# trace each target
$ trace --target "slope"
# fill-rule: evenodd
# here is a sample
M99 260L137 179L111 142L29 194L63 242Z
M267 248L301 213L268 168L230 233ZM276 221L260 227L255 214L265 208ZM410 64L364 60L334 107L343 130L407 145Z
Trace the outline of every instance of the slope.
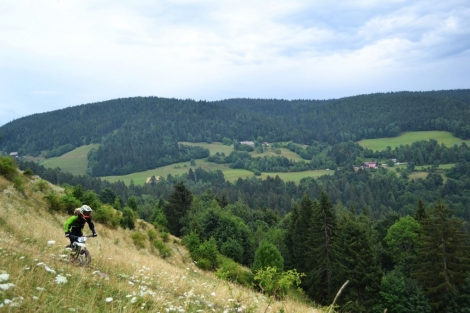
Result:
M37 176L29 178L25 177L24 188L15 188L11 182L0 175L0 308L6 312L203 312L263 312L269 304L272 312L318 312L312 308L292 300L269 303L269 299L248 289L218 279L211 273L202 271L195 267L176 237L169 244L172 250L172 257L163 259L148 247L138 250L131 239L131 230L113 229L97 224L98 237L90 239L87 244L93 259L91 268L83 268L65 262L67 255L64 248L68 241L63 237L62 224L68 216L58 213L47 212L43 190L52 190L57 193L62 193L62 188L47 184ZM139 230L144 233L150 226L143 222L139 222Z

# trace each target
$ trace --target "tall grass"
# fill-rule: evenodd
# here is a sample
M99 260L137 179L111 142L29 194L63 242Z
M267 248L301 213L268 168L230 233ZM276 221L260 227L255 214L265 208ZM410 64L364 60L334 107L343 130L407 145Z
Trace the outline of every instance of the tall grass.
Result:
M99 236L88 240L87 245L93 260L89 268L80 267L67 262L67 252L64 247L69 242L64 236L62 225L68 216L60 213L47 212L43 192L36 187L40 179L36 177L25 183L25 193L22 194L13 188L13 183L0 176L0 311L5 312L222 312L263 312L268 304L271 312L320 312L321 310L301 302L289 299L282 302L272 301L264 295L217 278L213 273L200 270L193 264L185 248L178 244L179 240L169 240L165 246L172 251L164 258L158 256L158 250L152 251L152 240L160 240L157 234L148 231L152 226L140 222L136 231L109 228L97 223L96 228ZM149 239L137 248L132 237L138 230ZM51 186L47 188L60 192L59 187Z

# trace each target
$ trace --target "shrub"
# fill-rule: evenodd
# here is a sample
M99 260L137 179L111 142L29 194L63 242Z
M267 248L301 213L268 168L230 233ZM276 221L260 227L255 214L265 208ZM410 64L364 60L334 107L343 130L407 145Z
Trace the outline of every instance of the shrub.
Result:
M46 181L42 179L35 183L35 190L39 190L39 191L43 192L49 189L49 183Z
M60 200L60 198L56 193L52 192L50 193L48 193L44 198L48 204L49 207L47 208L51 211L56 211L54 212L62 211L62 203Z
M157 239L156 238L153 242L154 247L158 249L159 253L159 254L162 258L166 258L171 256L172 252L170 247L163 242Z
M147 239L146 235L145 234L138 231L136 231L131 235L131 239L132 239L135 245L138 249L144 249L146 245L145 243Z
M96 221L112 228L117 228L121 221L121 216L120 212L116 211L111 205L107 204L106 204L96 208L93 213L93 219Z
M34 175L33 171L29 168L27 168L23 173L25 176L30 177Z
M219 262L219 267L215 274L218 278L222 279L242 285L247 287L251 287L254 281L254 275L247 269L241 266L230 258L220 257Z
M208 261L209 263L209 268L214 269L216 268L218 264L217 260L218 254L217 245L215 240L212 236L208 241L206 241L200 245L198 249L197 254L199 257L197 261L198 261L198 265L200 268L200 261L203 259Z
M73 214L75 209L76 208L81 206L82 205L81 202L72 195L70 194L66 194L60 198L60 200L62 203L62 210L64 210L69 214Z
M1 175L10 180L12 180L14 177L17 171L17 166L12 157L0 157L0 175Z
M290 270L286 272L281 272L276 269L276 267L272 267L268 266L268 267L259 270L254 277L255 281L259 281L258 285L262 291L264 293L277 299L283 299L287 293L287 292L292 286L298 287L301 282L301 277L305 275L299 273L295 270Z
M149 238L150 241L154 241L158 237L158 233L153 229L149 229L147 232L147 234Z
M13 179L14 187L15 189L23 194L24 194L25 189L23 179L21 176L16 175Z

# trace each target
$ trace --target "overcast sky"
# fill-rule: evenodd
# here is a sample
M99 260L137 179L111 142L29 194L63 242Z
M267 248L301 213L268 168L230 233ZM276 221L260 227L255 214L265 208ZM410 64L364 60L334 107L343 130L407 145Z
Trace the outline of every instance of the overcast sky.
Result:
M0 5L0 126L20 117L77 105L124 97L151 96L201 100L216 100L232 98L325 99L388 91L419 91L470 88L470 1L466 0L391 0L284 0L251 0L162 1L156 0L40 0L1 0Z

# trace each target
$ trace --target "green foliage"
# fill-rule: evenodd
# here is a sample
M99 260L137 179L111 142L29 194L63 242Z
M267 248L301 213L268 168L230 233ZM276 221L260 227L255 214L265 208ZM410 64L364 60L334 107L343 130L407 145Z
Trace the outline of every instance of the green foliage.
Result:
M167 258L171 256L172 255L172 251L170 247L162 241L158 239L154 239L152 242L154 247L158 249L160 257L165 258Z
M112 206L108 204L104 204L94 209L93 214L93 220L100 223L112 228L117 228L121 223L121 213L115 210Z
M3 157L0 157L0 175L1 175L10 180L14 180L13 179L17 172L17 167L15 163L13 158L5 156L1 156Z
M125 207L123 211L122 217L120 223L122 228L127 228L133 230L135 227L135 221L137 218L136 212L127 207Z
M33 171L29 168L28 168L23 172L23 176L24 175L28 177L30 177L34 175Z
M35 189L39 191L44 192L49 189L49 183L46 181L41 179L35 183Z
M147 236L143 233L139 231L135 231L137 232L132 233L131 238L133 241L133 242L138 249L144 249L146 246Z
M282 272L284 269L284 261L282 256L278 249L272 244L264 241L260 243L260 244L255 253L254 262L252 267L252 271L255 272L268 267L276 268L277 270Z
M469 246L469 238L461 229L463 221L453 217L453 211L440 201L437 201L433 208L429 212L429 217L421 221L423 232L419 239L419 243L418 252L412 275L424 288L424 292L429 298L434 309L441 310L446 307L451 296L455 289L463 284L467 274L470 269Z
M231 259L225 257L221 257L217 270L215 274L218 278L222 279L242 285L242 286L251 287L254 281L254 274Z
M46 201L48 204L48 209L51 211L60 212L58 211L63 211L63 205L59 195L57 193L51 192L42 197L46 200Z
M298 273L295 269L284 272L278 270L274 267L267 266L266 268L258 270L254 276L254 280L258 281L258 285L262 292L266 294L271 297L278 299L283 299L287 293L290 288L299 286L303 275Z
M409 273L410 267L416 256L416 250L418 239L421 230L421 226L412 216L406 216L401 218L387 230L387 234L384 239L388 247L389 254L396 265L400 267L405 273Z
M13 185L16 190L23 194L24 194L25 190L23 177L19 176L20 175L15 175L13 178Z
M178 237L180 234L183 224L182 226L181 220L189 210L193 197L191 193L181 181L174 185L174 191L170 194L168 198L168 202L164 205L163 210L167 220L170 233Z
M62 210L63 210L69 214L73 214L75 209L76 208L81 206L83 204L71 194L66 194L60 198L60 200L62 204L61 206Z
M431 313L432 309L422 291L415 281L405 277L400 271L393 271L388 273L382 277L380 289L380 304L376 305L373 311L377 313L381 313L385 311L392 313Z
M49 158L63 155L64 154L75 149L76 148L74 145L70 144L66 144L64 145L59 147L51 150L46 153L45 158Z

